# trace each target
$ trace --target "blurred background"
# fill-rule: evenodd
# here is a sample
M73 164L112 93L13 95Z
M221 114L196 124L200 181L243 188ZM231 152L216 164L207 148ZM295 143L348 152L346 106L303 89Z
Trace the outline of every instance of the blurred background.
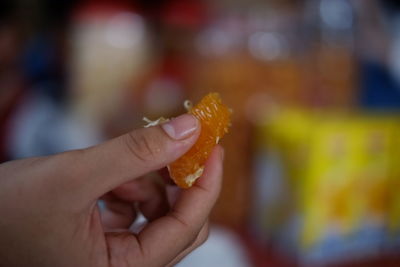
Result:
M212 214L213 228L208 242L182 262L178 266L239 266L400 266L400 3L395 0L223 0L219 1L203 0L1 0L0 5L0 161L54 153L93 145L144 125L142 118L172 117L184 112L183 101L189 99L196 102L209 91L219 91L224 102L234 110L232 128L222 142L226 149L225 176L222 194Z

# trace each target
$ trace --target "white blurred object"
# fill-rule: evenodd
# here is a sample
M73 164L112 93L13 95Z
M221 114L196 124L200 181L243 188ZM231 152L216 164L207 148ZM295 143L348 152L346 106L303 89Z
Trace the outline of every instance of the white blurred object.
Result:
M241 244L240 240L236 234L222 227L216 226L211 226L210 232L208 240L200 247L184 258L181 262L176 265L176 267L250 267L251 265L248 259L242 244Z
M130 12L122 12L112 17L109 21L105 27L104 36L107 42L112 46L122 49L131 49L136 46L140 46L144 40L145 36L145 27L143 19L140 16Z
M289 51L289 46L286 41L284 37L277 33L271 32L256 32L251 35L249 39L249 43L248 44L250 53L256 58L268 61L288 56Z
M69 63L70 81L72 92L72 110L81 117L85 117L89 120L100 125L105 121L112 120L116 114L119 114L121 105L131 89L133 84L146 69L146 65L149 61L149 53L148 32L143 17L131 11L122 9L118 11L109 11L105 13L90 11L86 11L74 21L71 33L70 53L72 58Z
M353 49L355 32L355 23L358 19L355 15L353 4L354 5L355 1L345 0L309 0L305 1L304 18L305 20L308 38L312 40L311 44L316 41L325 46L334 46L345 47L349 49Z
M82 121L81 118L73 117L62 110L47 97L43 95L37 94L25 99L12 119L9 130L7 143L9 155L14 159L27 157L47 155L62 152L67 150L84 148L98 143L105 139L101 135L99 130L95 128L93 124Z
M208 28L205 31L201 32L197 38L196 43L197 50L204 56L218 57L223 56L237 52L243 44L245 37L242 23L239 17L235 15L230 14L219 20L215 22Z
M398 84L400 84L400 15L397 15L397 16L394 21L393 33L393 40L391 46L389 60L389 67Z
M340 29L348 29L352 27L353 23L353 19L352 8L350 4L347 0L338 0L334 1L330 0L322 0L320 6L320 12L322 20L324 24L321 25L329 28Z

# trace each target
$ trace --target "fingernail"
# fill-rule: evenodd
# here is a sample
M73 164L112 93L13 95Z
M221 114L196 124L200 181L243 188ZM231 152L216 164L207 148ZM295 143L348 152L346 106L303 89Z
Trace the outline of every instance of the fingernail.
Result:
M198 127L199 124L197 119L193 116L188 114L185 114L173 119L168 122L161 125L163 129L172 139L179 140L186 138L193 134Z

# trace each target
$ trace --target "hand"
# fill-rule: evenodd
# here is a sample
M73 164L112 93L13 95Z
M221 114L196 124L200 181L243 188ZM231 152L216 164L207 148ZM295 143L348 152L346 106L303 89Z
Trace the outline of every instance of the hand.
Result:
M0 266L84 267L172 266L182 258L206 240L208 233L207 218L219 194L221 185L223 149L217 145L206 164L203 176L189 189L183 190L172 207L167 206L165 188L141 176L166 166L184 154L194 143L198 137L200 129L200 123L192 115L183 115L161 126L139 129L102 144L87 149L70 151L52 156L26 159L8 162L0 165ZM133 202L139 202L138 208L151 221L137 235L127 230L135 218ZM107 208L102 215L98 209L97 202L102 196L105 200Z

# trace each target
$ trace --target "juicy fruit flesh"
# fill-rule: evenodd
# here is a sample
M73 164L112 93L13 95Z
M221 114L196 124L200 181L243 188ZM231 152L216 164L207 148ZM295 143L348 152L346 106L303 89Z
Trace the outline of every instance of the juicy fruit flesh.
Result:
M196 179L200 177L203 171L205 163L214 147L227 132L230 124L230 118L231 112L228 107L222 104L219 94L215 93L210 93L203 98L197 105L190 109L188 113L193 115L200 120L201 128L201 132L198 139L191 149L179 159L168 166L168 169L171 177L177 185L183 188L188 188L192 186Z

